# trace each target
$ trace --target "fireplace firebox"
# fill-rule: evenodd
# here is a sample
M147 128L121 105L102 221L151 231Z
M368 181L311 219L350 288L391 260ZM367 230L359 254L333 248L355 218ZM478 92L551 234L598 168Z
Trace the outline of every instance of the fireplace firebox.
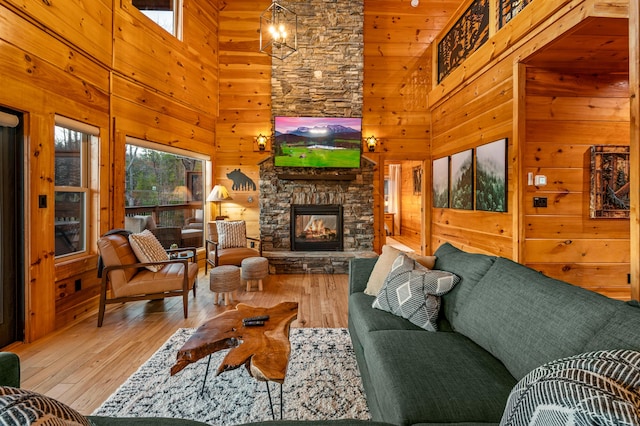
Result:
M341 205L297 205L295 204L291 206L291 251L343 251L343 211Z

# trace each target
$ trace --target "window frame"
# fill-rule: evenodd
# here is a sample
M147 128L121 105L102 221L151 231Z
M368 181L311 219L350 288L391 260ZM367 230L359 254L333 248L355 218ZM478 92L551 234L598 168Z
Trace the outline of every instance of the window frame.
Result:
M97 214L97 206L94 206L94 200L93 193L99 183L97 176L97 160L92 157L97 153L100 139L100 129L94 126L77 121L61 116L56 115L54 126L54 195L53 200L54 218L57 218L56 194L61 193L83 193L83 204L81 208L82 217L78 218L81 238L82 236L82 248L71 252L60 254L54 253L54 257L56 261L66 260L91 254L91 246L92 238L90 234L92 220ZM69 130L80 133L82 137L80 145L80 186L68 185L56 185L55 172L55 163L57 154L55 147L55 133L57 128ZM54 241L57 226L54 221Z
M183 17L183 0L170 0L172 5L173 19L173 32L169 31L163 26L158 22L148 15L146 14L144 10L140 9L134 4L134 0L128 0L132 7L148 20L164 31L173 36L178 40L182 41L182 31L183 25L182 26Z

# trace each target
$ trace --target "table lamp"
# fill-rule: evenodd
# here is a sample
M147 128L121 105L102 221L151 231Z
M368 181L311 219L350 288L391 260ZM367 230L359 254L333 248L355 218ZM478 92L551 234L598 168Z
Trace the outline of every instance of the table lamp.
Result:
M224 185L216 184L208 196L206 201L213 202L218 204L218 214L217 218L222 217L221 212L221 201L232 200L232 198Z

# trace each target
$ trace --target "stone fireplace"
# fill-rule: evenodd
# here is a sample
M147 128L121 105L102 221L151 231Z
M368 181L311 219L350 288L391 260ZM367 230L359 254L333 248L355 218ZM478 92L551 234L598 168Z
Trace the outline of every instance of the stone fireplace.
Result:
M343 213L341 205L299 205L295 204L291 206L291 217L290 224L291 234L290 238L292 251L342 251L343 247Z
M347 273L349 257L372 255L374 235L373 220L373 188L374 164L363 157L361 169L312 169L275 167L271 157L260 163L259 197L260 211L260 231L264 255L270 259L271 273L294 273L307 272L311 269L320 269L325 272ZM327 216L333 214L327 211L327 207L341 212L342 232L341 247L334 245L307 246L304 241L292 241L296 238L292 233L291 222L300 206L322 208L314 213L303 208L301 224L308 225L312 215ZM328 235L322 236L322 232L330 232L324 228L333 228L325 223L320 230L309 232L308 236L316 240L331 240ZM336 228L340 226L336 217Z
M328 169L275 167L271 157L260 163L259 180L260 227L263 253L269 259L270 273L294 273L319 271L333 273L348 273L349 257L375 255L373 251L374 232L373 225L373 185L375 164L362 157L360 169ZM362 117L363 98L364 42L364 0L294 1L288 3L299 16L299 28L304 28L304 37L299 38L298 51L283 61L274 58L271 69L271 116L344 117ZM293 205L325 205L339 206L342 210L342 247L310 247L293 242L290 225Z

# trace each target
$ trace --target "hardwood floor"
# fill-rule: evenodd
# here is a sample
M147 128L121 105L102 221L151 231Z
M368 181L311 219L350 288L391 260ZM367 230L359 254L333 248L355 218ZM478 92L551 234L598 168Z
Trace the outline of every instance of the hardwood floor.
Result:
M4 349L20 355L22 384L23 388L42 393L62 401L83 414L91 414L108 397L179 328L196 327L202 322L231 307L213 305L213 294L209 291L208 280L201 269L196 299L190 296L188 320L183 318L181 296L163 300L134 302L107 306L103 327L97 328L97 311L76 323L31 344L16 343ZM264 291L238 291L237 302L260 306L270 306L283 301L297 301L299 305L298 317L291 327L346 327L348 307L348 275L310 274L290 275L271 275L264 283Z

